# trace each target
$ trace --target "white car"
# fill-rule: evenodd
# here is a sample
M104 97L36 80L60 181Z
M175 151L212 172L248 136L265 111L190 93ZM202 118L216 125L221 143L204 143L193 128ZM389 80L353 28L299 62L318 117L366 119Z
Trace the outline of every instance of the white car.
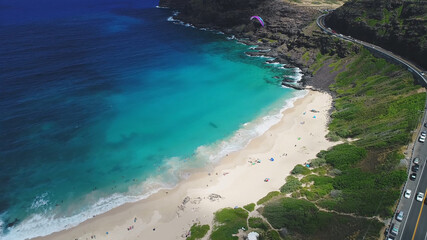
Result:
M424 193L420 192L419 192L416 198L417 201L422 202L424 198Z
M413 159L413 163L415 164L419 164L419 158L417 157Z
M413 192L409 189L407 189L404 194L404 197L408 199L411 197L411 192Z
M420 136L419 138L419 142L420 142L424 143L426 139L426 137L424 136Z
M401 221L403 220L404 216L404 211L398 211L396 216L396 220Z

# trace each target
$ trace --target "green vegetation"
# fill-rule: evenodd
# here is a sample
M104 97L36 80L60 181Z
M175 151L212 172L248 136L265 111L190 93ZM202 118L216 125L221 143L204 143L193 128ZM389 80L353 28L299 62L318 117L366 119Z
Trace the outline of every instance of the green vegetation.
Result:
M301 58L306 62L308 62L310 58L309 53L308 51L304 53Z
M363 50L347 68L347 70L336 77L336 83L330 87L338 94L335 105L336 110L332 115L332 121L329 126L331 134L344 138L357 138L352 144L340 144L327 151L320 152L317 157L324 160L336 169L330 172L335 174L333 181L326 184L315 184L309 188L301 190L301 194L312 200L318 200L317 204L325 208L342 212L354 213L364 216L375 216L390 217L392 213L392 207L399 196L401 185L407 177L405 170L395 169L400 160L404 157L400 152L400 148L411 140L411 132L417 125L424 107L425 93L418 93L419 86L413 84L413 78L407 71L397 66L389 64L385 60L375 58L367 50ZM341 191L340 197L333 198L324 193L330 189L332 183L333 190ZM302 178L302 182L307 180Z
M279 229L284 227L288 230L290 239L373 239L377 239L379 232L383 225L379 221L340 215L321 211L312 203L308 201L300 199L282 198L270 202L266 205L262 213L274 228Z
M342 59L338 59L338 60L328 65L329 67L333 67L334 68L330 71L332 72L341 70L344 65L344 62L346 62Z
M259 200L258 199L257 205L259 205L263 204L268 201L275 197L280 195L281 193L277 191L274 191L267 194L267 195Z
M201 225L195 224L190 228L191 236L186 239L188 240L194 240L203 238L209 230L210 229L209 225Z
M301 189L300 188L302 184L296 177L292 176L288 176L286 179L286 183L280 188L280 192L285 193L291 193L299 189Z
M255 208L255 203L251 203L246 205L243 207L243 208L250 212L252 212Z
M354 143L358 146L368 148L395 148L407 144L411 138L411 132L416 126L424 106L425 94L415 92L421 87L413 84L414 80L408 72L400 67L388 63L384 60L373 57L367 50L362 50L362 53L348 66L346 71L339 74L336 78L336 83L329 87L338 94L335 104L336 111L332 115L333 120L329 126L330 131L340 137L345 138L357 138L360 139Z
M347 144L343 144L335 146L331 151L329 151L325 152L323 156L327 163L332 165L332 166L341 170L344 170L352 167L352 166L360 161L366 157L366 150L363 148L357 147L353 145Z
M252 217L248 219L249 227L252 228L256 228L260 229L267 230L269 229L268 225L264 222L262 218L252 218Z
M315 62L310 66L310 70L313 71L313 75L315 75L318 70L323 66L325 61L330 58L332 57L326 54L324 55L319 52L316 56Z
M367 24L372 27L373 27L379 23L379 21L375 19L366 19Z
M381 22L381 24L389 24L390 22L390 20L391 12L384 8L383 11L383 18Z
M304 183L309 183L313 182L313 183L310 187L306 188L305 188L300 191L302 195L305 195L307 199L312 201L320 199L320 198L325 196L331 192L334 188L333 186L334 180L333 178L325 176L309 175L300 180Z
M261 234L261 236L260 236L262 240L281 240L280 236L278 232L274 230L270 230L266 232Z
M290 172L295 175L299 174L306 175L311 173L310 169L300 164L299 164L294 167L294 169Z
M285 227L290 231L313 233L319 229L322 225L326 225L328 223L323 221L319 215L319 211L317 207L312 203L308 201L304 200L289 198L281 198L268 203L264 208L262 214L269 222L274 228L279 229Z
M215 213L214 219L216 223L213 229L211 236L211 240L226 240L237 239L239 238L231 235L238 233L238 229L244 228L247 229L247 224L248 212L241 208L231 209L233 208L225 208Z

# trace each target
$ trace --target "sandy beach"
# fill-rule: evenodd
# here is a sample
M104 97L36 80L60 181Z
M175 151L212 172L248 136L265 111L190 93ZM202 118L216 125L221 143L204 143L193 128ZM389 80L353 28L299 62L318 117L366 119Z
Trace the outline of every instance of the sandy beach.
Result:
M295 101L294 107L286 110L282 119L262 135L252 140L244 149L230 154L211 170L202 170L192 175L172 190L163 190L141 201L124 205L86 221L76 227L37 239L52 239L57 240L84 239L185 239L185 235L194 223L207 224L212 225L214 212L225 207L241 207L250 203L255 203L269 192L278 190L284 183L285 179L296 164L302 164L311 159L321 150L326 149L336 144L326 140L327 126L332 100L330 95L310 90L305 97ZM274 157L274 161L269 160ZM264 181L268 177L268 182ZM319 112L311 111L313 109Z

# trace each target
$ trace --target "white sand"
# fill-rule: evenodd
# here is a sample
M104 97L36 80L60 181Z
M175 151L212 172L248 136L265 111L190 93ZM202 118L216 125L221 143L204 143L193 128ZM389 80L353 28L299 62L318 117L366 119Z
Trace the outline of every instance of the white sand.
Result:
M71 229L62 231L39 239L69 240L78 239L90 239L94 234L97 239L184 239L183 236L195 222L212 225L213 213L221 208L237 206L241 207L250 203L255 203L269 192L278 190L284 183L285 179L296 164L302 164L311 159L321 150L325 150L335 144L324 139L327 133L328 111L331 107L332 99L328 94L310 91L305 97L296 101L294 107L286 110L280 122L269 129L261 136L251 141L246 148L228 155L211 172L203 171L194 174L188 179L179 184L175 189L167 191L161 191L144 200L134 203L126 204L101 215L95 217ZM208 198L212 194L217 194L221 197L213 201ZM253 164L248 161L255 162L258 158L262 162ZM312 113L310 109L316 109L320 113ZM183 200L187 197L189 201L183 204ZM269 161L272 156L275 161ZM269 178L268 183L263 180ZM133 226L131 230L126 229Z

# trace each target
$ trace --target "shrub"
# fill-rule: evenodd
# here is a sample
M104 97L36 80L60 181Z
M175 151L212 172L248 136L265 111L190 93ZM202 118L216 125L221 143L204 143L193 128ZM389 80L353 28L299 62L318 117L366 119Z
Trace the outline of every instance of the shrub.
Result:
M297 190L301 187L302 184L296 177L292 176L288 176L286 179L286 183L280 188L280 192L285 193L289 193L293 192Z
M291 172L291 173L297 175L295 174L299 174L306 175L311 173L310 169L309 169L306 167L300 164L299 164L294 167L294 168Z
M322 166L326 164L326 160L323 158L317 158L315 159L314 159L310 162L310 166L316 168Z
M255 203L251 203L246 205L242 208L244 208L250 212L252 212L255 208Z
M261 235L261 239L266 240L281 240L280 236L278 232L274 230L270 230L266 232Z
M277 196L281 194L281 193L277 191L274 191L267 194L267 195L259 200L258 199L257 205L260 205L272 199L272 198Z
M231 235L238 233L238 229L241 229L242 227L247 228L247 224L248 212L241 208L234 209L230 208L226 208L216 212L214 219L216 224L211 235L211 240L224 240L239 239Z
M186 239L188 240L194 240L203 238L209 230L210 229L209 225L201 225L195 224L190 228L191 236Z
M252 228L257 228L265 230L268 230L268 226L267 225L263 220L262 218L252 218L252 217L248 219L249 227Z
M347 144L341 144L334 147L325 154L325 156L326 162L337 168L342 170L350 167L361 160L366 157L367 151L363 148L357 147L353 145Z
M286 198L282 198L269 202L264 208L262 214L269 222L274 228L279 229L283 227L287 228L290 231L294 231L302 233L312 233L316 231L320 225L318 215L319 211L317 207L312 203L308 201L300 199Z

